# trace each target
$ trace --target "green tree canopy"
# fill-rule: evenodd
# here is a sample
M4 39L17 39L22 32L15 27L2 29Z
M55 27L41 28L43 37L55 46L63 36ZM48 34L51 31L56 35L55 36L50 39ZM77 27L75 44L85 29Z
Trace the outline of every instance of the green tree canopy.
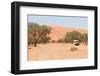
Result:
M68 32L65 34L64 41L66 42L73 43L73 40L77 40L81 41L82 40L82 36L80 32L74 31L70 32Z
M86 33L82 34L82 42L83 42L87 43L88 41L88 35L89 34Z
M35 48L37 44L40 43L45 43L49 42L50 38L49 35L51 31L51 28L48 26L44 25L40 25L36 23L28 23L28 43L31 44L31 43L34 44Z

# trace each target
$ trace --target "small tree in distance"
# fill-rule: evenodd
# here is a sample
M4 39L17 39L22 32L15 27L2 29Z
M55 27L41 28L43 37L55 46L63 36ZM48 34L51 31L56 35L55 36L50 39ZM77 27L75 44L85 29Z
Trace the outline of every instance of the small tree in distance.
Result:
M58 39L57 42L60 43L64 43L64 40L62 39Z
M56 41L55 40L51 40L51 43L56 43Z

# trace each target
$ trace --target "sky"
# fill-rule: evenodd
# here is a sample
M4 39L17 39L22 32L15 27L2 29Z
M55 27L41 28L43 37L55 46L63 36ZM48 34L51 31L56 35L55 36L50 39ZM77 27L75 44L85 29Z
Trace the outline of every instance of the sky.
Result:
M88 27L88 17L74 16L57 16L43 15L28 15L28 23L31 22L40 24L51 25L60 25L65 27L74 28L78 28L87 29Z

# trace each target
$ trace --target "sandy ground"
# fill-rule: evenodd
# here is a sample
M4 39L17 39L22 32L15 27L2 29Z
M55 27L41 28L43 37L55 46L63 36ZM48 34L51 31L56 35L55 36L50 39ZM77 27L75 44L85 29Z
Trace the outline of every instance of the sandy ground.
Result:
M31 46L28 47L31 49L28 49L28 59L29 61L36 60L51 60L55 59L53 60L62 59L72 59L87 58L88 56L88 50L87 45L81 44L79 45L81 46L75 46L72 44L70 44L66 43L68 44L64 43L51 43L47 44L38 44L37 47ZM69 50L73 47L76 47L78 49L74 51Z

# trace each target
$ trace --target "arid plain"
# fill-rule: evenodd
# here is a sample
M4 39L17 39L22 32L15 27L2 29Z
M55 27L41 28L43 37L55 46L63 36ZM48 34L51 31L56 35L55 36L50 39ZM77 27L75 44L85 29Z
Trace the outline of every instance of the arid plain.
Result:
M48 43L46 44L38 44L37 47L32 46L34 45L28 46L28 59L29 61L38 60L51 60L66 59L79 59L88 58L88 45L86 45L82 43L81 42L79 46L75 46L74 44L68 43ZM53 25L52 27L51 25L52 29L50 35L50 36L52 39L53 40L57 40L61 38L65 35L66 32L77 31L81 33L87 33L87 30L85 29L81 29L67 28L61 26L57 26ZM76 50L72 51L71 48L77 48Z

